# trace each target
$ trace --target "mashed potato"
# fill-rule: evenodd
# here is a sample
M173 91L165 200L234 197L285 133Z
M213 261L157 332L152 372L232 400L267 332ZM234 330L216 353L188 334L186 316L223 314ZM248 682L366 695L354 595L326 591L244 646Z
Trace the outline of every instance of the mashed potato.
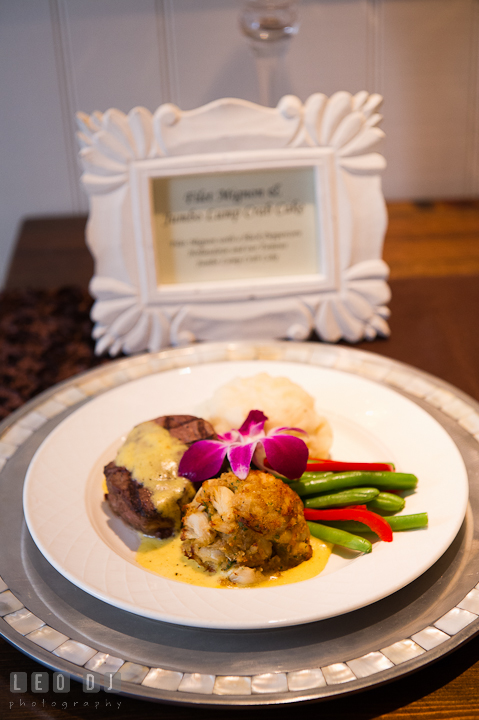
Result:
M332 432L328 421L316 413L314 406L314 399L302 388L285 377L272 377L266 373L261 373L251 377L237 378L218 389L205 408L206 415L217 433L222 434L233 428L240 428L251 409L261 410L269 418L264 427L266 431L274 427L290 426L300 428L308 433L308 437L299 435L307 443L311 457L327 458L332 442Z

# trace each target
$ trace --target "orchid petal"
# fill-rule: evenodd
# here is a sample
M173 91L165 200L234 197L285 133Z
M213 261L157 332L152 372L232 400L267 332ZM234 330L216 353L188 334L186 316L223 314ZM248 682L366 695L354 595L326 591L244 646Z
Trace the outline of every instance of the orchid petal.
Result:
M284 475L291 480L299 478L304 472L306 468L308 456L308 449L303 440L292 435L277 436L264 438L261 442L264 448L268 462L272 469Z
M218 439L224 442L228 445L235 443L241 443L242 437L241 433L237 429L233 429L228 431L222 435L218 435Z
M288 479L282 474L272 470L271 466L266 464L267 463L265 450L261 443L258 442L257 446L254 453L252 461L256 468L266 473L273 474L278 477L284 481Z
M251 437L258 434L262 432L264 428L264 425L268 418L264 414L261 410L251 410L239 430L242 436L249 436Z
M214 477L220 470L227 452L228 448L224 443L213 440L200 440L190 446L181 458L178 469L178 474L183 477L187 478L193 482L201 482L207 479Z
M233 472L239 479L245 479L249 473L252 459L256 446L256 441L242 445L231 447L228 451L228 458Z

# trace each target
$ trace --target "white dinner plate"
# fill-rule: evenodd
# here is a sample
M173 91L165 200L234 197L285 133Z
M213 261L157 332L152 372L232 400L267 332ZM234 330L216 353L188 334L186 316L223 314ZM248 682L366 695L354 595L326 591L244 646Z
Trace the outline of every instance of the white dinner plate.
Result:
M346 613L379 600L407 585L427 570L449 547L463 522L468 498L467 472L461 456L450 436L427 412L395 391L369 380L337 370L286 362L266 361L242 361L199 365L149 375L111 390L85 404L59 424L37 450L29 466L24 489L24 513L30 533L42 553L57 570L78 587L109 604L143 616L172 623L209 628L251 629L285 626L315 621ZM164 414L197 414L216 388L235 377L253 375L260 372L289 377L315 397L317 411L329 418L334 435L331 457L342 460L394 462L398 471L415 473L419 479L418 490L407 497L404 514L428 511L429 528L395 534L393 543L375 542L371 554L354 557L345 553L333 553L324 572L311 580L279 587L210 589L168 580L145 570L134 561L139 537L109 512L102 495L102 467L115 456L116 449L134 425Z

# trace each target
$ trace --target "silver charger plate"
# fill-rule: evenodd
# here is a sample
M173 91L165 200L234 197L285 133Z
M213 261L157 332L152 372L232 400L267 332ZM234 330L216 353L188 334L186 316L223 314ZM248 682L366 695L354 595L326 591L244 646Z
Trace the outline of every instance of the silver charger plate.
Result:
M343 347L311 343L233 342L199 345L115 361L56 386L13 413L0 427L0 632L14 646L47 667L67 673L79 681L92 674L100 686L109 685L111 672L121 675L121 693L140 698L175 703L217 706L254 706L322 699L371 687L412 672L455 649L479 631L479 573L477 533L473 524L479 510L479 403L447 383L411 367L374 354ZM174 625L144 618L112 607L77 588L51 567L32 541L23 519L22 496L23 482L30 460L42 441L66 417L84 403L111 388L149 374L205 363L240 360L293 362L333 368L362 376L392 388L422 407L444 427L459 448L467 469L470 488L469 506L464 523L449 549L426 573L400 591L365 608L334 618L299 626L249 631L211 630Z

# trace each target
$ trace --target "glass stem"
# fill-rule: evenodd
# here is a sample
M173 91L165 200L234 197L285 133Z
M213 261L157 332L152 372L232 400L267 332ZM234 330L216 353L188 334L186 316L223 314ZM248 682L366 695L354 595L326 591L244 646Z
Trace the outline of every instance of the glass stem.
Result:
M261 41L250 40L250 46L254 54L259 88L259 103L265 106L273 107L277 104L284 92L284 59L289 43L289 37L275 42L265 43Z
M282 96L286 84L284 68L284 57L289 46L290 39L297 33L299 25L297 14L297 8L299 0L246 0L243 4L239 19L241 31L248 40L255 57L259 87L260 101L264 106L275 106Z

